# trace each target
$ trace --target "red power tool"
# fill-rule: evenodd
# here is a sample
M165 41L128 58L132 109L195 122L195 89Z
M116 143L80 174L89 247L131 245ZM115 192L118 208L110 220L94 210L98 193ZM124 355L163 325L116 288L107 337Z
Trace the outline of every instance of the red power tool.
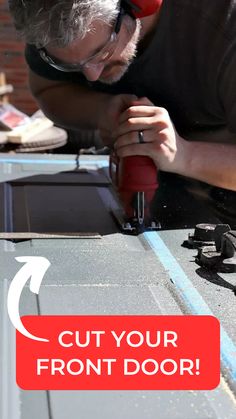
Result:
M121 226L123 231L129 233L138 234L148 230L156 230L160 229L160 224L151 214L151 205L156 191L158 187L157 169L152 159L145 156L131 156L120 159L113 154L110 157L110 175L113 183L117 191L123 208L124 214L120 214L120 212L116 212L115 216Z

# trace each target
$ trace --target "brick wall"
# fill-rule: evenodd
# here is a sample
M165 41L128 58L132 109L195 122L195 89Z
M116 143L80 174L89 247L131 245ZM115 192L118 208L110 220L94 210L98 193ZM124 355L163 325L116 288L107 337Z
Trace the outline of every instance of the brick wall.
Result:
M10 102L22 111L28 114L32 114L37 108L34 100L30 93L27 80L28 76L28 72L24 57L24 44L18 40L16 34L8 9L8 0L0 0L0 72L4 71L6 75L8 83L14 85L14 91L10 96Z

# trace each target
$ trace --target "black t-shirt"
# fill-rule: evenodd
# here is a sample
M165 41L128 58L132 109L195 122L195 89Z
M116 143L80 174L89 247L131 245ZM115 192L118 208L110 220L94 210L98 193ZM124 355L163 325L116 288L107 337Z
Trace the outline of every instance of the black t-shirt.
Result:
M87 82L83 75L76 73L64 73L53 68L42 61L36 49L32 46L26 46L26 59L31 69L42 77L53 80L61 80L86 85L91 89L113 94L124 93L133 93L140 97L146 95L155 105L165 107L168 111L177 130L185 139L192 140L236 143L236 0L164 0L154 35L148 46L143 53L138 55L120 81L110 86L97 82ZM231 213L236 215L235 204L235 193L229 191ZM213 202L221 192L221 188L213 188L207 193L214 196ZM223 206L228 207L224 197Z

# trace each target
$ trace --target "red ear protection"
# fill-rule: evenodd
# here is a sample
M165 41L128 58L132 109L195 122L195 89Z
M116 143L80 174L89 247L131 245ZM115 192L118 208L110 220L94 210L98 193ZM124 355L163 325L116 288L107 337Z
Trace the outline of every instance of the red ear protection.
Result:
M163 1L164 0L125 0L125 1L130 7L132 11L132 14L137 18L142 18L153 14L160 8Z

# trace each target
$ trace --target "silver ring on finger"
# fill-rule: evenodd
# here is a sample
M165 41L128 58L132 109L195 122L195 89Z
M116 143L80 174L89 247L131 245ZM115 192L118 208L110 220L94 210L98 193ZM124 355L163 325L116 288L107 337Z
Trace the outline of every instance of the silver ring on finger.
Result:
M144 134L142 130L138 131L138 141L140 144L145 143L144 138Z

